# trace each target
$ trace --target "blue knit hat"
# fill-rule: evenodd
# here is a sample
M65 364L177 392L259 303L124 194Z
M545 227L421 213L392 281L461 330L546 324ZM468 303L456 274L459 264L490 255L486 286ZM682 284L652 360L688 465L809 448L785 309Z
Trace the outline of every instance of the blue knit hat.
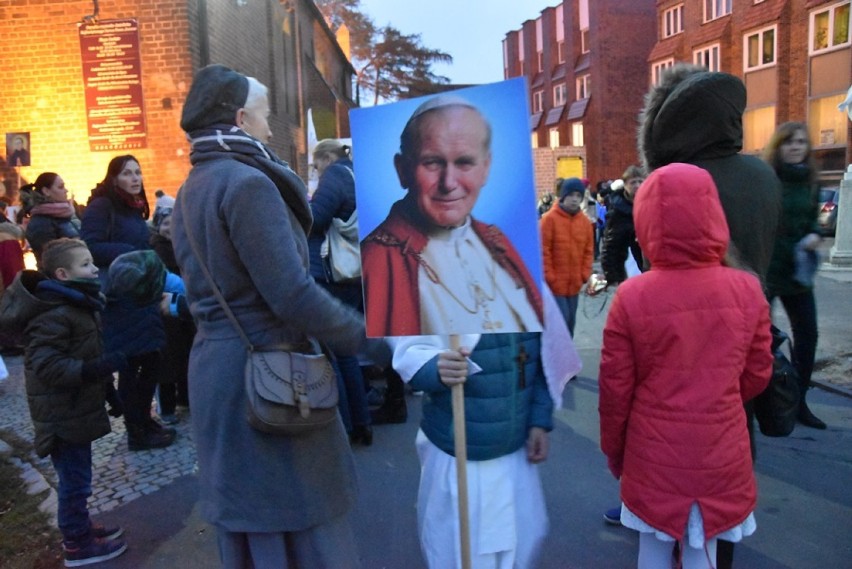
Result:
M581 180L575 177L565 179L562 183L560 191L560 200L572 193L580 193L581 195L585 195L585 187Z

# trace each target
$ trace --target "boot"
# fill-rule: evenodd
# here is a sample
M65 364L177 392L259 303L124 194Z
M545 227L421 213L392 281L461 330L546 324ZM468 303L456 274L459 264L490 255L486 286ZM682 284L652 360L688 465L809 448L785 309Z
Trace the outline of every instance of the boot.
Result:
M797 417L799 422L805 426L821 430L825 430L827 427L825 423L814 415L806 403L806 396L810 386L810 379L803 381L800 375L799 379L800 393L800 403Z
M386 375L387 388L384 401L379 408L371 412L371 420L372 424L394 424L405 423L407 419L407 408L404 391L404 383L400 376L392 369L387 369Z
M145 421L145 430L150 433L164 433L174 437L177 432L175 428L166 426L162 424L153 418L149 416Z
M373 441L373 432L370 425L358 425L353 427L353 428L349 435L350 445L360 444L359 443L365 446L371 446Z
M174 434L161 431L160 432L147 430L145 425L133 425L127 424L128 446L128 450L133 451L137 451L169 447L174 441Z
M826 423L816 417L807 405L803 396L799 406L798 417L799 422L805 426L820 430L825 430L827 427Z

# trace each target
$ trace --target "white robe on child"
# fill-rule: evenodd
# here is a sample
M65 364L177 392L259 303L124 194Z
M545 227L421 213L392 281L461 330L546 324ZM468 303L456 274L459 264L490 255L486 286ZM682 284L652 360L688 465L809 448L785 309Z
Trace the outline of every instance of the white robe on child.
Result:
M485 461L468 461L466 466L468 491L471 563L473 569L525 569L534 567L548 530L549 523L537 466L527 461L526 448L522 447L512 454ZM459 537L458 494L455 458L431 443L422 431L418 431L416 446L421 465L421 472L417 506L419 536L423 553L430 569L452 569L461 567L461 553ZM581 362L550 290L545 287L543 293L545 313L545 330L542 336L542 359L550 393L557 409L561 407L563 390L569 379L581 370ZM432 336L395 338L393 366L407 383L426 362L450 346L447 337ZM460 335L460 345L473 349L479 340L479 334ZM477 373L481 369L471 362L470 373Z

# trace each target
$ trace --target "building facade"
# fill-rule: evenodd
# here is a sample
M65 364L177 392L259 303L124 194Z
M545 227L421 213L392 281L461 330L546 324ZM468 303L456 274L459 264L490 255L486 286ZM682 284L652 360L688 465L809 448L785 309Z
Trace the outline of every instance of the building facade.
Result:
M552 190L557 177L586 177L592 182L620 177L626 166L637 162L636 137L637 115L648 87L647 58L655 42L656 10L653 0L566 0L542 11L539 17L524 22L521 29L508 32L503 42L504 78L526 76L529 86L532 140L538 193Z
M760 153L777 125L789 121L807 122L816 158L826 184L839 179L852 157L850 120L838 110L852 82L852 44L850 40L850 0L661 0L656 2L658 39L648 58L651 82L656 82L661 72L679 61L698 63L716 71L723 71L739 76L746 84L748 95L747 109L744 115L744 152Z
M98 2L70 0L0 0L0 50L3 54L4 87L0 92L3 133L29 132L31 166L15 168L0 162L0 172L9 194L44 171L59 172L77 201L85 204L90 190L105 175L107 163L115 155L132 153L140 160L150 200L156 187L174 196L189 170L189 146L179 124L183 103L195 72L206 64L221 63L256 78L269 87L270 125L273 132L272 148L304 178L308 178L306 112L311 107L318 137L349 137L348 110L354 105L351 94L353 68L312 0L118 0L100 3L100 13L94 15ZM91 143L92 104L86 88L93 80L81 54L81 26L131 20L138 28L138 46L134 50L139 61L138 82L141 86L139 119L128 128L137 130L137 142L123 147L119 144L100 151Z

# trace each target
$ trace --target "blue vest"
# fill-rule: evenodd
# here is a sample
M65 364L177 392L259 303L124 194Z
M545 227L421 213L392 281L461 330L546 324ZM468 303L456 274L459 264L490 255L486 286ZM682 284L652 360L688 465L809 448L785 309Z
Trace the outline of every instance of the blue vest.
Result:
M523 333L519 334L484 334L469 358L484 370L471 376L464 385L467 440L467 452L469 460L488 460L511 454L524 445L530 428L535 426L550 431L553 426L552 419L553 403L548 391L541 361L540 334ZM420 369L410 382L413 388L425 390L421 428L432 443L448 454L455 456L452 414L451 390L438 381L437 356Z

